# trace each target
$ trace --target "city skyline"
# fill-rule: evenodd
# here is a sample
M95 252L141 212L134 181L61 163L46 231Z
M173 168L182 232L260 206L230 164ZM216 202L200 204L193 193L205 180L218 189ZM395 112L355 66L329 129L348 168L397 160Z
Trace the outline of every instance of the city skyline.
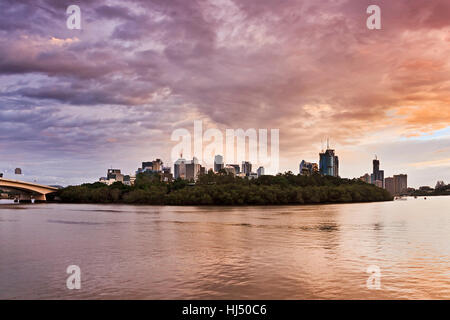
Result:
M348 179L371 171L373 157L376 153L382 161L385 178L400 173L407 173L409 186L433 185L439 180L450 181L450 103L448 89L450 84L449 3L443 0L378 1L382 11L382 30L367 30L366 25L368 1L347 0L333 1L285 1L278 6L270 6L264 1L245 3L225 0L217 2L177 1L80 1L82 30L69 30L66 26L66 11L69 1L2 1L0 8L4 15L0 30L0 123L0 171L22 168L25 177L50 185L59 184L66 185L94 181L110 166L130 173L145 159L170 159L171 133L179 127L191 128L194 120L202 120L207 128L280 129L280 172L291 171L296 173L301 160L318 162L317 155L328 136L339 155L339 175Z
M254 163L247 161L242 161L242 167L238 164L225 164L223 155L216 154L214 157L213 165L209 166L204 163L199 163L195 156L191 159L184 159L181 154L179 159L173 163L168 162L169 166L163 166L164 162L159 158L155 158L156 160L150 161L146 160L140 163L142 167L128 171L117 169L127 176L135 176L137 173L144 172L147 165L153 165L154 162L158 163L158 169L154 170L163 172L167 167L172 174L176 175L176 165L181 162L187 164L196 163L207 172L209 170L216 172L227 167L233 167L237 166L243 172L247 171L252 172L252 167L258 167L258 171L262 168L264 173L264 167L259 167L258 162ZM307 162L303 159L298 162L299 166L296 170L281 171L277 173L284 173L290 171L295 175L302 174L302 163L309 166L314 165L318 168L316 172L325 175L332 175L350 179L363 179L367 175L367 183L376 184L374 178L376 172L381 172L381 178L382 183L379 187L384 189L384 179L391 178L384 175L384 170L379 170L380 166L380 160L376 154L372 162L372 168L373 172L370 174L365 173L360 177L356 176L352 177L343 177L336 173L331 168L329 173L327 167L330 166L325 159L322 165L325 171L319 171L322 156L331 152L329 157L338 159L338 156L333 148L330 148L328 144L326 149L322 149L318 154L317 162ZM25 180L29 182L36 182L36 176L27 175L22 172L22 168L17 167L11 170L0 170L0 172L4 178L11 178L18 175L21 176L21 180ZM416 186L411 185L408 181L408 187L418 188L425 186L434 186L433 182ZM77 183L80 184L98 181L98 177L88 181L86 180ZM402 175L406 173L400 172L395 173L390 173L391 176ZM120 167L111 165L108 171L115 170ZM220 162L221 166L217 168L216 161ZM246 170L243 168L248 164L250 169ZM435 182L446 181L442 179L437 179ZM339 162L337 162L337 170L339 170ZM105 177L100 177L100 180L105 179ZM197 176L194 173L192 177ZM335 166L331 163L331 167Z

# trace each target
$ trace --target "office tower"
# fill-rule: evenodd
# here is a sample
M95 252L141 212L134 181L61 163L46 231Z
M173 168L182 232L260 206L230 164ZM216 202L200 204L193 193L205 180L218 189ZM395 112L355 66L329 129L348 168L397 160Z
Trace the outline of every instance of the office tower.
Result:
M373 172L371 175L371 183L377 185L377 186L381 184L382 188L384 188L384 170L380 170L380 162L375 155L375 159L373 161Z
M327 149L326 151L319 154L320 158L319 166L320 166L319 170L322 175L327 175L337 177L339 176L339 160L337 155L336 157L334 150L332 149Z
M174 164L174 177L175 179L182 178L180 179L185 179L186 175L186 160L182 158L179 158Z
M395 195L395 191L394 178L392 177L389 177L385 178L385 188L391 195Z
M395 195L401 195L406 193L407 191L407 175L405 174L398 174L400 175L395 175L393 176L394 182L394 191Z
M372 183L374 183L377 179L378 181L379 167L379 163L380 163L378 159L376 157L373 161L373 168L372 179Z
M160 160L162 159L157 159L153 161L142 162L142 167L138 169L136 173L151 172L163 172L163 162Z
M262 166L258 168L257 171L257 176L259 177L265 174L264 166L263 168Z
M219 155L215 155L214 162L214 172L218 172L222 169L224 168L223 156Z
M197 158L195 156L192 161L186 161L185 164L185 173L186 171L185 179L188 180L197 180L199 173L200 175L201 170L201 166L199 163Z
M308 176L319 171L318 164L316 163L307 162L304 160L303 159L299 166L299 174Z
M252 171L252 165L251 163L247 161L243 161L242 164L242 172L247 176L249 176Z

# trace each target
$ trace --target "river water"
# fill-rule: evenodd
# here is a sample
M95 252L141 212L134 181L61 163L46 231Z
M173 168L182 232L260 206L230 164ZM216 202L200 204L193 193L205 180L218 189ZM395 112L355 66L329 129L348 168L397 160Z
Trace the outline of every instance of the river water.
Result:
M22 205L0 204L0 299L427 299L450 298L450 197L430 197L391 202L305 206L247 207L163 207L153 206L44 204ZM68 265L77 265L81 270L81 290L69 290L66 286ZM368 266L377 266L380 271L378 290L367 286Z

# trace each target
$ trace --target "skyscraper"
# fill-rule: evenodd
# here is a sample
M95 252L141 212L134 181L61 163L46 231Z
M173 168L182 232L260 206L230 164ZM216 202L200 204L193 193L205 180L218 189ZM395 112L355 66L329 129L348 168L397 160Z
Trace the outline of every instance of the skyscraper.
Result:
M222 169L224 168L223 156L221 155L215 155L214 162L214 172L218 172Z
M378 186L381 185L382 188L384 188L384 170L380 170L380 162L377 158L377 156L375 156L375 158L373 161L373 172L371 175L371 183Z
M249 176L252 171L252 165L251 163L247 161L243 161L242 164L242 172L247 176Z
M334 150L332 149L327 148L327 150L326 151L319 154L320 158L319 166L319 170L322 175L327 175L337 177L339 176L339 160L337 155L336 157Z

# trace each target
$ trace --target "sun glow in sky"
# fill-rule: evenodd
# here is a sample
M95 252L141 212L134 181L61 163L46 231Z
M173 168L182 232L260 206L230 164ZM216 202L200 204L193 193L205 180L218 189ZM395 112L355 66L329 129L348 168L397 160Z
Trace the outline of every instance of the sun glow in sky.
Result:
M2 0L0 8L0 172L22 166L25 176L43 183L64 185L96 181L111 166L120 168L126 173L133 173L142 161L160 158L169 166L173 130L183 127L192 130L194 120L202 120L207 126L224 130L228 128L280 129L280 170L297 172L300 160L317 162L322 143L328 136L340 160L340 174L344 177L358 177L371 170L372 160L377 154L386 176L407 172L409 186L434 185L438 179L450 182L450 9L449 0L419 0L375 1L381 8L382 30L367 30L367 7L374 1L358 0L285 0L281 3L273 0L204 0L200 1L170 0L77 1L82 13L82 30L69 30L66 26L66 8L73 3L63 0Z

